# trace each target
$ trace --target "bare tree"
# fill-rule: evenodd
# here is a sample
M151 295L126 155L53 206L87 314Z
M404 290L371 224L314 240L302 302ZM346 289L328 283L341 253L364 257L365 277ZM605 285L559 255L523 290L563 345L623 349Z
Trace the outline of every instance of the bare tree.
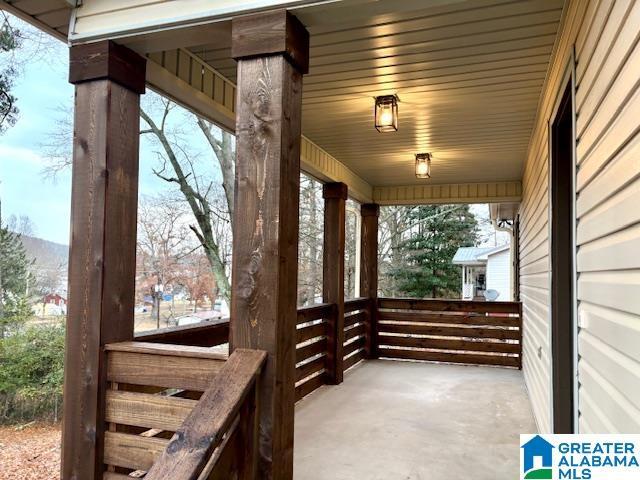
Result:
M215 154L219 162L223 180L222 184L225 194L227 206L231 221L233 220L234 204L235 172L235 140L234 136L202 118L197 116L197 123ZM220 134L220 138L216 137L216 133Z
M229 194L226 195L227 201L226 208L222 209L211 200L216 185L195 171L193 159L179 142L175 141L168 129L168 118L176 104L161 97L160 102L161 106L159 118L155 119L142 108L141 116L149 128L141 130L141 134L152 134L159 143L163 151L161 155L163 164L162 168L153 170L156 175L167 182L177 184L194 216L196 224L190 226L204 250L216 280L219 294L228 302L230 301L230 284L227 272L226 260L223 256L220 239L215 235L215 225L221 222L231 224L233 203L229 203ZM234 150L229 146L233 143L229 138L225 139L226 133L222 133L222 139L218 142L213 133L213 126L198 118L196 123L206 130L208 140L223 172L222 186L225 192L231 192L231 199L233 194L233 186L228 184L229 176L225 177L224 171L229 169L228 163L233 163L235 155Z
M178 187L195 220L189 227L203 248L216 282L219 296L230 302L230 271L235 170L235 143L233 135L205 120L189 113L188 121L202 131L223 179L218 182L198 171L196 155L189 148L191 129L186 135L175 126L178 121L171 122L170 118L176 110L177 105L169 100L154 94L149 94L141 110L141 117L144 123L139 134L148 137L159 146L158 155L160 166L152 171L157 177ZM57 174L68 169L71 164L72 125L70 112L56 124L46 144L41 147L49 161L43 172L46 176L54 178Z
M29 216L25 215L16 216L15 214L12 214L7 221L7 228L11 231L20 235L33 236L35 235L35 226L33 222Z
M187 255L194 249L189 241L191 236L186 223L186 216L184 210L176 207L175 202L170 197L164 196L153 197L147 196L142 196L139 204L138 221L137 256L138 267L136 284L139 290L146 291L153 299L152 317L156 317L159 329L159 306L164 290L178 281L181 273L180 260Z
M197 311L199 305L208 298L215 299L215 282L209 265L205 255L199 250L193 252L184 259L181 271L180 283L189 292L189 298L192 303L193 312Z
M322 187L321 183L301 173L300 192L299 230L298 267L298 305L302 306L312 304L322 295L322 271L323 217L323 210Z
M356 284L359 280L357 266L359 263L357 243L361 240L359 235L360 219L360 204L349 198L346 203L345 228L345 257L344 261L345 275L344 282L345 298L350 299L356 297Z
M47 34L3 10L0 11L0 134L4 132L7 128L15 124L19 117L18 100L12 93L15 81L21 76L26 66L33 61L50 61L54 58L58 58L64 48L62 42L57 41Z

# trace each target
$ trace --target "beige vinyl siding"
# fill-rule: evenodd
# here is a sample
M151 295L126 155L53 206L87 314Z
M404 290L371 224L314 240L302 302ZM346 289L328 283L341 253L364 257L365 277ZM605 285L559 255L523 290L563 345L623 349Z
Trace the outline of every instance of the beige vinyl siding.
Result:
M590 16L597 2L593 1L569 0L563 12L561 28L557 37L552 58L538 106L536 121L527 154L523 178L523 198L520 210L520 295L523 306L524 327L523 332L523 370L532 408L540 432L552 431L551 412L552 377L551 368L550 323L550 289L548 166L549 162L548 123L558 93L564 89L563 79L574 44L584 23L589 23Z
M539 428L543 431L551 430L551 371L549 337L548 137L547 126L555 100L565 86L559 83L570 58L571 49L575 44L576 66L577 257L577 287L579 323L578 345L579 361L579 430L583 432L640 432L640 87L640 1L626 0L574 1L566 7L564 21L539 108L536 130L532 137L523 180L523 201L521 207L520 277L525 324L524 331L524 373Z
M579 315L579 427L582 432L618 432L637 433L640 429L640 91L640 1L601 1L598 18L584 35L584 46L577 56L576 118L577 140L577 236L578 250L577 255Z

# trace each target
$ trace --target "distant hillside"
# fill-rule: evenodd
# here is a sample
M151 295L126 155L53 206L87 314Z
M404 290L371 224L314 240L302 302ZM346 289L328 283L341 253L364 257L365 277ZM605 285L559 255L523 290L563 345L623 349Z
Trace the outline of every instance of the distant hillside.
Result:
M68 261L69 246L30 236L22 235L21 238L28 255L32 258L36 259L37 263L46 259L54 260L55 259L57 263L62 263L66 265Z
M65 296L67 287L67 275L69 246L26 235L22 235L21 239L29 258L35 261L33 272L36 277L39 288L47 293L58 293Z

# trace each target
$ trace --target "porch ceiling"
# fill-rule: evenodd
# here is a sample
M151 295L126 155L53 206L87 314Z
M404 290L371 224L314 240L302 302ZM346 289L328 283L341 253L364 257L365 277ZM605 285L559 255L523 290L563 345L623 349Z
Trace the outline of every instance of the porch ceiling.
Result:
M440 184L519 180L564 2L560 0L509 1L505 0L434 0L427 9L424 1L408 0L377 2L355 0L302 8L295 13L307 26L311 34L310 73L304 80L303 127L304 134L373 186ZM399 132L380 135L372 126L373 96L394 93L399 95ZM195 46L190 50L231 80L235 79L236 65L230 55L230 44L219 43ZM426 182L415 178L413 154L418 152L433 152L432 179Z
M67 0L0 0L0 8L4 9L59 39L66 40L68 34L69 22L72 10L72 2Z
M346 167L347 177L364 186L362 200L372 198L379 203L414 203L464 199L514 201L518 199L524 160L561 15L564 0L346 0L312 5L301 1L291 8L311 32L311 73L304 78L303 134ZM231 21L219 19L184 28L151 30L135 35L115 35L120 41L143 54L188 47L194 57L200 57L221 74L235 82L236 64L230 55ZM73 2L66 0L0 0L0 5L61 38L65 36ZM399 132L380 134L373 127L373 96L395 93L400 97ZM414 178L414 153L427 152L433 153L432 178L426 181ZM194 92L183 85L176 87L185 95L172 97L206 115L217 108L216 100L204 98L205 109L194 108ZM174 84L177 76L190 83L192 75L161 71L151 75L150 84L171 96L172 89L162 89L162 79ZM340 177L339 181L346 181L353 188L353 181Z

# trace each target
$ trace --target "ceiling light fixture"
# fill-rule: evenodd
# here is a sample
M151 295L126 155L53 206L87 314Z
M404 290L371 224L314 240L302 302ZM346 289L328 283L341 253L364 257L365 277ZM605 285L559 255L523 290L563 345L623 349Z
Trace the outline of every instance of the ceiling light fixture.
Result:
M375 128L382 133L398 131L398 99L397 95L384 95L375 98L375 106L374 110L375 120Z
M431 177L431 158L432 158L430 153L419 153L415 155L415 173L416 177L422 179L426 179Z

